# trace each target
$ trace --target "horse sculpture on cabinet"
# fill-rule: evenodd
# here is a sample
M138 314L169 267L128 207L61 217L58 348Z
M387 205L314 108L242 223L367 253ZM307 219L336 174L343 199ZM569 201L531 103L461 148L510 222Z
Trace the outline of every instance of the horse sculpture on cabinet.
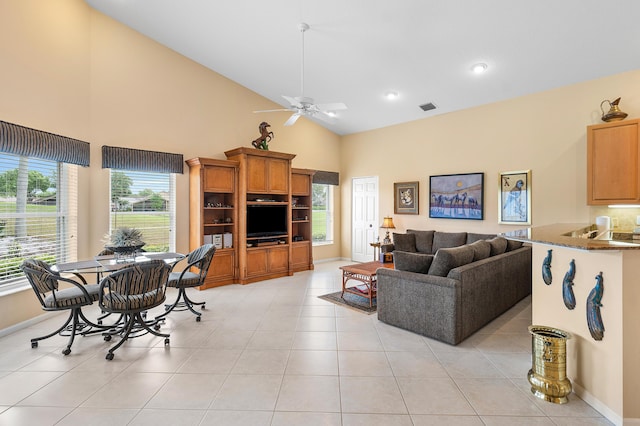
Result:
M269 150L268 144L274 137L273 132L268 130L270 126L267 122L263 122L259 124L259 129L261 136L256 139L252 141L252 145L257 149L265 150Z

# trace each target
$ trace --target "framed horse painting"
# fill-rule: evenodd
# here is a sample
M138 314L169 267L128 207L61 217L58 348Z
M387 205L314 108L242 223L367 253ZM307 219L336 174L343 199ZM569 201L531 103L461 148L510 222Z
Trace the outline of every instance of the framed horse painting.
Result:
M418 196L419 190L419 182L408 182L394 183L394 214L419 214L419 200Z
M468 173L466 174L458 174L430 176L429 207L429 218L435 218L483 220L484 173Z

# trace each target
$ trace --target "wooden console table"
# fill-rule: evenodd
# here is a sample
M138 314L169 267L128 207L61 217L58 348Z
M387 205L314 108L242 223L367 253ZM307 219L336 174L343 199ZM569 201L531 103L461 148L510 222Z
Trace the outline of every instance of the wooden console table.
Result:
M394 269L394 263L382 263L378 261L371 261L373 262L360 263L339 267L343 271L342 288L342 298L345 292L368 298L370 307L372 307L372 300L377 296L377 281L376 272L378 268L383 268ZM350 280L358 281L363 284L347 287L347 282Z

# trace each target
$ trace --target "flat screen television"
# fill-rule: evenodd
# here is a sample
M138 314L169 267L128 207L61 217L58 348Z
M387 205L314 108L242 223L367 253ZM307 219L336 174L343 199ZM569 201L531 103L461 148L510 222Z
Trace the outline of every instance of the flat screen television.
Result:
M258 237L267 237L287 234L287 217L288 205L249 205L247 208L247 237L253 238Z

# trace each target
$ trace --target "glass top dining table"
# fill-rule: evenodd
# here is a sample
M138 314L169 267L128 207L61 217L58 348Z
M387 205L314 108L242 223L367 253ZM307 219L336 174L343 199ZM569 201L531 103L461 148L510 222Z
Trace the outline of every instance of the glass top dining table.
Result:
M184 254L172 252L142 252L135 256L125 259L119 259L114 255L105 255L95 256L93 259L81 260L73 262L54 264L51 269L58 272L64 272L73 274L79 277L82 281L86 282L82 275L95 273L98 281L103 273L110 273L131 265L134 263L144 262L156 259L160 259L169 264L173 264L178 262L186 257Z

